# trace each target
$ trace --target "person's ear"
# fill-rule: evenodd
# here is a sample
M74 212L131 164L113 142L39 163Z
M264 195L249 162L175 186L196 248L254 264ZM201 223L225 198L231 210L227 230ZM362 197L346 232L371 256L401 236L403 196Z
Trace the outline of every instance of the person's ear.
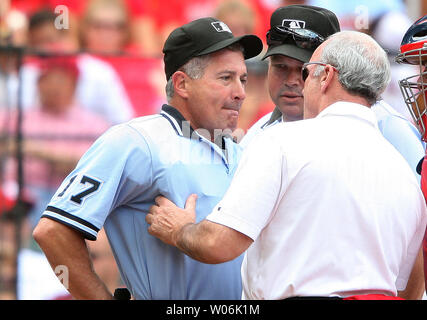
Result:
M187 98L188 96L189 81L190 79L187 74L181 71L176 71L172 76L172 80L174 88L174 92L183 98Z
M320 88L322 93L325 93L333 81L336 71L332 66L328 65L326 65L324 71L320 76Z

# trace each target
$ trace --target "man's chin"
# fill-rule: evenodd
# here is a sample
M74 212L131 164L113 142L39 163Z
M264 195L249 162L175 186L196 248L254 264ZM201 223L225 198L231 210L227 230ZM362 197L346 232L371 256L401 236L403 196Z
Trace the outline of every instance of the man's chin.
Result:
M231 132L233 132L238 126L238 122L239 118L237 116L231 115L233 116L228 116L226 120L223 122L225 125L221 127L221 130L228 133Z
M279 109L284 116L284 119L288 121L293 121L302 120L303 118L303 106L291 105L287 105L285 106L278 106Z

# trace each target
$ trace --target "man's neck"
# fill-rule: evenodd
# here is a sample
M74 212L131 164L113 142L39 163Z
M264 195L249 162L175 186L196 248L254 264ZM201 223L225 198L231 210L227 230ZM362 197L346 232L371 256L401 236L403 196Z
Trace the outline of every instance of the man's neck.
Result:
M325 109L331 105L337 102L347 102L359 104L370 108L371 104L364 98L347 92L348 91L342 90L339 94L332 96L328 96L328 98L320 101L319 106L318 114Z

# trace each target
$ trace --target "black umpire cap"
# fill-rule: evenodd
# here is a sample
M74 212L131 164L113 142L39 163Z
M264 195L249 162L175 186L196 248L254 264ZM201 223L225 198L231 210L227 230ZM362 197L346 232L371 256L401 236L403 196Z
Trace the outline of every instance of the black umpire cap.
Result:
M305 5L288 5L290 6L281 7L275 10L272 15L270 21L270 29L267 35L268 50L262 59L272 55L284 55L303 62L308 62L312 55L318 45L331 35L340 31L340 27L338 19L334 13L329 10L315 6Z
M163 50L164 56L165 72L167 80L181 67L192 58L212 53L225 48L235 43L240 43L244 49L244 58L247 59L257 56L262 51L263 45L261 39L254 35L246 35L238 37L234 37L228 26L223 22L217 19L211 17L208 17L195 20L180 27L171 32L171 33L165 42Z

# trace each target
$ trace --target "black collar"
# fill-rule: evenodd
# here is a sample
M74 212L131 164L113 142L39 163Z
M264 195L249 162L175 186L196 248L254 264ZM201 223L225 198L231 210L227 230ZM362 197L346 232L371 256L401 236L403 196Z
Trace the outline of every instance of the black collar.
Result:
M282 117L282 113L281 112L278 108L279 107L275 107L269 120L267 123L269 125L271 124Z
M276 106L271 115L268 121L264 123L261 127L261 129L263 129L278 120L282 117L282 113L281 112L278 108L277 106Z
M187 138L195 137L196 136L192 134L195 130L189 124L189 121L185 119L183 115L175 108L169 105L165 104L164 103L161 109L161 110L166 113L175 120L178 126L179 126L180 132L175 128L175 124L171 122L172 125L179 135L183 135L187 136L188 133L189 135ZM188 129L184 131L184 125L187 126L189 125L189 132L188 131Z

